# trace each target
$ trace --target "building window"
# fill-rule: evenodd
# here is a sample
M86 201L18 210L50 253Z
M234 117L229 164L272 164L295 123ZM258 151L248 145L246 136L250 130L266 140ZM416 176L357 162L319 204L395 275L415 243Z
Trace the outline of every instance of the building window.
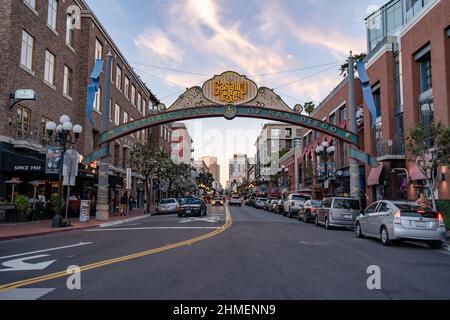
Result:
M285 137L287 138L291 138L292 136L292 130L291 128L287 128L286 130L285 128Z
M22 35L22 39L21 60L21 65L26 68L30 70L33 70L33 66L34 44L34 39L30 34L23 30Z
M425 101L421 102L420 106L420 110L421 120L424 125L426 131L429 126L434 120L434 105L433 100L427 100L429 101ZM431 142L430 145L432 145Z
M401 1L397 1L386 9L386 22L387 34L390 35L399 27L403 24L402 2Z
M49 0L48 3L48 18L47 22L50 27L54 30L56 30L57 18L58 4L58 0Z
M99 113L101 113L101 88L98 88L98 90L95 95L94 106L94 110L98 112Z
M122 71L121 67L117 65L116 70L116 85L117 89L122 90Z
M114 120L116 125L120 125L120 116L121 108L117 103L115 106L115 115Z
M139 112L142 112L141 107L141 103L142 97L140 93L138 93L137 98L137 108Z
M330 115L329 118L329 123L334 126L336 125L336 114L334 113Z
M31 118L31 111L25 107L19 106L17 109L17 133L19 137L23 137L27 135L29 131L29 129Z
M124 93L125 97L129 99L130 98L129 94L130 96L130 80L126 75L125 79L124 88Z
M97 39L96 38L95 49L95 58L96 60L100 59L103 59L103 46L101 42Z
M64 75L63 92L66 96L71 97L72 97L73 77L73 72L69 67L65 66L64 66Z
M382 12L381 10L371 16L367 21L368 36L369 46L369 52L373 51L378 44L383 41L384 37L384 21Z
M72 27L72 17L68 16L66 19L66 44L71 45L69 46L74 47L74 31Z
M402 106L401 87L400 66L400 55L398 54L394 56L394 85L395 101L395 105L397 112L402 111Z
M421 93L423 93L431 89L432 89L432 72L431 61L431 57L430 52L423 57L419 60L420 66L420 79Z
M24 0L24 3L28 5L30 7L34 9L35 9L35 0Z
M373 91L373 95L376 108L376 117L377 121L381 121L381 93L380 88L377 88L377 89Z
M124 124L129 122L129 114L125 111L124 110L123 121Z
M54 80L55 60L55 56L47 50L46 49L45 64L45 69L44 80L48 83L52 85L54 84Z
M404 118L403 113L401 113L396 115L396 137L398 141L403 141L404 137Z
M147 103L145 99L142 99L142 112L145 117L147 113Z
M345 105L339 109L339 117L340 119L338 120L342 121L346 121L347 120L346 115L346 107Z
M272 139L280 139L281 137L281 129L271 129L271 135Z
M133 105L136 105L136 88L133 84L131 90L131 101Z
M301 129L296 129L296 137L299 138L301 137Z
M49 140L49 137L48 132L46 128L47 123L51 121L51 120L45 117L42 117L41 122L41 128L42 144L45 145L46 145Z

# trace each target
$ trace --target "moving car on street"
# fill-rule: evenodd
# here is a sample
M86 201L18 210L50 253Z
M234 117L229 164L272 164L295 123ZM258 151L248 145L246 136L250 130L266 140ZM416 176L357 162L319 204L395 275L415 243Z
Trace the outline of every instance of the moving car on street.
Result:
M327 230L333 227L340 227L353 228L357 217L361 214L362 211L359 199L354 198L340 197L333 197L331 198L326 198L322 201L322 205L317 211L315 222L316 226L324 225Z
M361 215L357 217L355 224L355 233L358 238L369 237L380 239L383 245L390 245L393 241L400 240L409 240L424 241L428 242L429 246L434 249L439 249L446 238L446 231L443 214L436 211L429 207L423 206L416 203L403 201L390 201L385 200L376 202L368 207Z
M240 196L232 196L229 201L229 205L232 206L237 206L241 207L242 206L242 202Z
M259 209L263 209L265 205L268 200L267 198L257 198L255 202L255 208Z
M211 201L212 206L224 206L224 201L222 197L215 197L212 201L212 203Z
M317 213L317 210L321 207L322 203L322 201L318 200L308 200L300 210L298 215L298 219L299 221L303 220L306 223L314 221Z
M290 218L297 216L297 215L299 211L304 205L307 200L311 200L312 199L310 195L306 195L295 193L293 193L288 196L287 200L284 204L284 211L283 215L287 215Z
M185 198L179 208L178 215L180 217L193 215L194 216L206 216L207 214L207 208L205 203L199 198Z
M167 199L162 199L157 205L156 210L156 214L173 214L177 213L179 208L179 204L177 200L174 198L169 198Z

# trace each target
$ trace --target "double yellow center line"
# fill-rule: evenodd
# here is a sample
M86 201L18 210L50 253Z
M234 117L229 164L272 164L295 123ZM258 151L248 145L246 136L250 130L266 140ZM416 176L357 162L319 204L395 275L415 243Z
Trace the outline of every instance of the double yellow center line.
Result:
M82 272L99 268L118 263L131 260L166 251L189 245L217 236L226 230L231 227L233 221L229 210L227 206L225 206L226 214L226 223L218 229L212 232L195 238L172 244L169 244L162 247L141 252L129 255L111 259L98 262L82 266L80 266L80 271ZM3 292L21 287L27 286L51 280L68 276L67 270L62 271L37 277L23 280L7 284L0 285L0 292Z

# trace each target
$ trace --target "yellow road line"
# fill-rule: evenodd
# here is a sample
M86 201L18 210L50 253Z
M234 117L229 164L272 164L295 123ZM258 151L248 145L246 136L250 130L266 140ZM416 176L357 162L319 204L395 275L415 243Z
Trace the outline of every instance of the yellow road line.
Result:
M189 246L195 243L211 238L220 234L231 227L233 221L231 215L227 206L225 206L226 214L226 223L220 228L212 232L195 238L153 249L121 257L106 260L86 265L80 267L80 271L86 271L103 267L121 262L127 261L158 253L174 249L185 246ZM59 278L68 276L67 271L65 270L59 272L23 280L8 284L0 285L0 292L3 292L21 287L43 282Z

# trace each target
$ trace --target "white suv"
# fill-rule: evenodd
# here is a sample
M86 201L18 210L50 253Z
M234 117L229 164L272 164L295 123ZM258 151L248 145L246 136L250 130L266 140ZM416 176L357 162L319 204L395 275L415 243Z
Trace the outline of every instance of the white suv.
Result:
M311 200L312 200L311 196L301 194L293 193L288 196L287 201L284 202L284 215L286 215L290 218L294 217L298 214L299 210L303 207L306 201Z
M238 196L232 196L229 201L229 205L232 206L236 206L234 205L241 207L242 203L241 198Z

